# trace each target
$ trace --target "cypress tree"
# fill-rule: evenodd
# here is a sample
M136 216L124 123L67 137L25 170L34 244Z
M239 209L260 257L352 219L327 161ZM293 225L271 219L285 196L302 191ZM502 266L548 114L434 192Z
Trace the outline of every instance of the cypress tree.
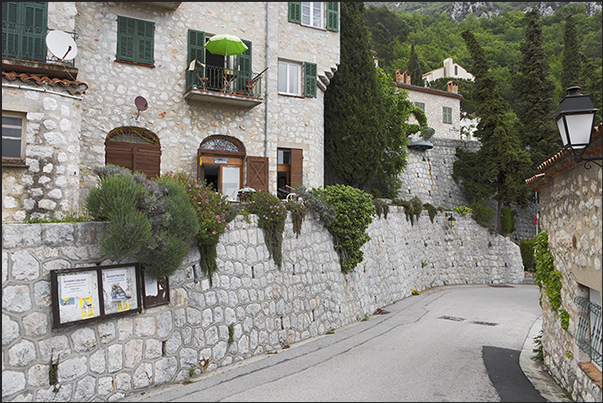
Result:
M566 17L564 33L564 43L562 64L561 81L563 92L562 99L566 94L566 89L572 86L580 85L579 81L580 75L580 65L579 48L576 30L572 15L571 14Z
M411 73L411 84L418 86L423 86L422 71L421 64L417 54L415 50L415 46L413 43L411 46L411 52L409 57L408 68L407 68Z
M340 183L350 186L363 187L374 177L386 146L386 135L382 119L382 105L376 71L369 48L368 32L364 22L364 2L340 2L341 54L339 69L332 79L325 95L325 185ZM335 177L329 177L331 168Z
M513 89L516 97L515 112L521 123L522 145L528 148L530 152L532 171L535 173L538 166L559 151L563 146L554 120L557 106L555 99L555 84L550 78L550 71L548 62L545 55L540 18L537 8L533 8L524 15L525 29L525 40L520 44L521 58L519 64L519 71L513 82Z
M478 42L470 31L463 31L462 36L466 43L473 61L473 73L475 77L475 90L474 95L477 102L477 115L480 119L475 135L481 141L481 147L475 154L457 147L457 159L453 166L453 177L455 181L462 180L462 186L471 196L490 197L497 201L497 229L500 234L502 230L500 216L503 205L518 204L524 207L529 203L531 192L525 183L525 178L529 176L530 158L526 149L522 146L516 131L514 130L516 117L510 110L509 104L504 101L497 88L497 81L493 73L489 71L488 62Z

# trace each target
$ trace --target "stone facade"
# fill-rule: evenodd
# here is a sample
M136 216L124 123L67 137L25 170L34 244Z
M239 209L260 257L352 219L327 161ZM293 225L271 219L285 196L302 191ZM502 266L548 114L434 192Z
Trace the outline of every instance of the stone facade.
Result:
M226 135L242 141L247 156L267 157L269 161L269 191L276 193L277 147L303 149L303 185L320 188L324 182L323 119L324 92L339 63L340 53L339 32L288 22L288 2L242 3L227 6L221 2L156 3L148 2L66 2L48 4L48 28L77 32L78 53L75 62L78 72L77 79L87 85L87 92L74 99L41 93L34 83L29 88L13 89L3 76L3 112L27 112L28 130L26 157L33 164L26 170L4 166L3 171L3 222L21 221L34 209L37 214L46 218L60 217L68 212L79 213L87 192L100 181L92 171L93 167L105 165L105 138L114 129L127 126L144 128L157 135L161 148L160 172L181 171L197 176L197 150L204 139L212 135ZM189 29L215 34L230 33L252 42L252 71L254 75L269 67L262 77L262 102L254 108L185 99L187 59L187 37ZM118 16L154 22L154 66L116 62ZM285 96L278 93L278 60L315 63L317 67L317 89L315 98ZM139 113L134 101L139 95L148 101L148 109ZM42 172L50 179L39 182ZM165 8L166 4L178 5L174 8Z
M187 379L191 368L198 375L206 362L209 371L310 338L347 325L374 313L376 309L411 295L411 291L450 284L483 284L520 283L524 278L519 246L483 227L467 217L459 217L454 227L449 227L444 214L437 214L432 224L426 211L412 226L400 209L393 207L387 218L374 219L368 230L371 240L363 246L364 260L351 274L342 274L330 234L311 213L305 218L299 238L294 233L290 214L287 219L284 233L282 269L278 269L270 258L255 216L238 216L229 226L218 243L218 269L211 288L199 269L199 251L193 248L179 271L170 277L170 304L145 309L139 313L56 329L51 328L50 270L116 263L105 259L97 243L105 223L7 224L2 226L2 360L2 401L115 401L133 391ZM55 360L60 356L57 373L59 385L49 385L50 356ZM228 344L230 324L234 326L233 344Z
M456 162L456 147L462 147L475 153L481 147L480 143L475 140L458 140L434 136L431 141L434 147L426 150L409 149L406 168L400 176L402 186L398 197L404 200L409 200L416 196L424 203L429 203L436 207L441 206L447 209L451 209L458 206L468 206L472 203L463 192L461 184L454 181L452 177L454 160ZM524 239L530 239L537 233L533 220L536 206L532 205L525 208L511 206L516 213L516 231L510 235L510 239L517 244ZM497 205L493 200L488 200L489 204L496 213ZM493 220L490 227L495 228L495 221Z
M554 258L554 268L562 273L561 280L562 309L567 310L570 316L569 328L565 331L561 326L558 313L551 312L548 300L542 289L543 327L542 342L545 366L557 382L571 394L575 401L602 401L601 382L601 368L591 367L594 372L598 372L598 384L583 368L585 363L590 364L591 358L579 348L576 341L580 314L580 308L575 301L575 297L584 297L601 306L602 284L602 197L602 169L597 167L586 169L583 164L575 164L567 152L562 151L539 167L541 175L531 178L527 181L538 193L540 204L540 229L547 232L549 237L549 248ZM601 155L601 125L594 133L590 156Z

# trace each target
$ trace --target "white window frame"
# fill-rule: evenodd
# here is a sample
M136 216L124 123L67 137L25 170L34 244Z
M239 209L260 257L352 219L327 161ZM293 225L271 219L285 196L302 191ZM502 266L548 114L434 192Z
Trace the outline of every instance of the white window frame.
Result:
M301 2L301 24L307 26L318 28L325 28L325 7L324 2ZM315 17L314 13L318 6L320 10L320 17Z
M302 96L303 87L302 74L303 67L303 63L285 60L279 60L278 63L278 93L281 94L297 96ZM291 89L292 78L297 80L297 92L293 92ZM298 74L292 74L296 77L292 77L291 66L296 66L298 69ZM286 67L285 75L281 74L281 65ZM285 91L281 89L284 83L285 87Z
M4 117L21 118L21 137L19 138L20 144L20 153L19 157L5 157L3 153L2 159L6 159L12 161L22 161L25 159L24 154L26 139L25 135L26 133L26 114L22 113L6 111L2 111L2 116ZM7 139L16 141L14 137L10 137L6 136ZM2 138L5 139L4 133ZM3 124L3 130L4 128L4 122Z
M420 109L424 112L425 112L425 104L424 102L420 102L416 101L415 103L414 101L414 106Z

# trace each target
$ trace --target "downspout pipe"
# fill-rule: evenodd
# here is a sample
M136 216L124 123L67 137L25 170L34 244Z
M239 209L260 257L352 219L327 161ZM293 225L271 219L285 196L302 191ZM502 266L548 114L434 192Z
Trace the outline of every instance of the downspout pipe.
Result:
M269 92L268 88L269 84L269 76L270 72L268 68L266 71L265 82L266 83L264 92L265 92L264 100L265 99L264 105L265 107L265 136L264 143L265 157L268 157L268 140L269 118ZM269 66L269 14L270 2L266 2L266 41L265 60L266 68L270 67Z

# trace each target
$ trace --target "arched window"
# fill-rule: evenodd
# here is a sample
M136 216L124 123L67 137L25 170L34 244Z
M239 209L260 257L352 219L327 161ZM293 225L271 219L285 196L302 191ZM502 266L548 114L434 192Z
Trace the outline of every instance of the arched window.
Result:
M107 135L105 143L105 163L119 166L127 168L135 172L142 172L149 178L158 177L160 174L160 168L161 152L159 138L152 132L143 128L125 126L113 130Z
M198 151L199 162L198 169L198 179L212 185L215 190L219 190L231 200L236 200L238 191L243 187L243 162L246 154L244 145L241 141L233 137L221 135L214 135L206 138L200 145Z

